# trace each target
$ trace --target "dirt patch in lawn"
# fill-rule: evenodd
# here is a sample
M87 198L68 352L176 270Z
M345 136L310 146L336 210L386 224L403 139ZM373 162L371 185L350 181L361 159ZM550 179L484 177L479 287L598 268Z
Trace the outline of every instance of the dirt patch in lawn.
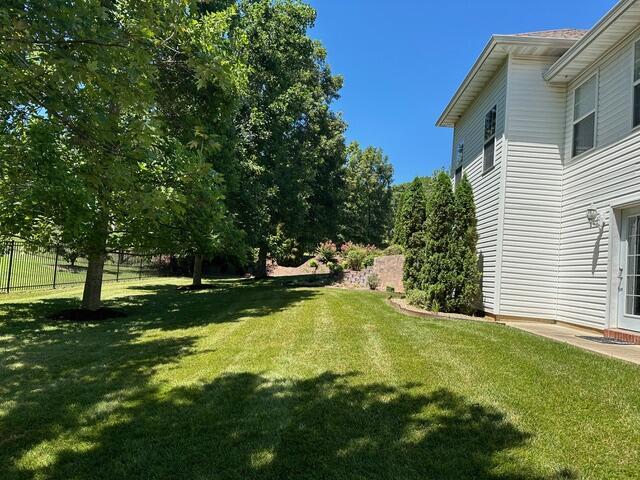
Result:
M267 266L269 276L274 277L301 276L302 275L311 275L318 274L316 275L328 274L329 270L327 266L323 264L315 258L310 258L302 264L296 267L286 267L278 265L275 260L270 260ZM309 265L314 260L318 263L317 269Z

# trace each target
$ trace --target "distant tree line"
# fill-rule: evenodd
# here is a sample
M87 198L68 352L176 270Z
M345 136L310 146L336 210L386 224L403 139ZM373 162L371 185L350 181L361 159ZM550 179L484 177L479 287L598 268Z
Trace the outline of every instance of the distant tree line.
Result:
M342 79L331 72L324 47L308 35L317 13L299 0L116 0L112 2L76 2L69 8L54 2L13 1L0 7L0 236L17 236L35 244L60 243L89 257L82 307L91 311L100 307L102 275L108 249L130 248L179 254L193 258L193 284L201 284L203 262L214 257L234 258L240 264L254 264L256 276L265 276L268 255L310 251L321 240L332 238L369 244L389 243L393 222L391 165L381 149L344 144L345 121L331 107L342 86Z

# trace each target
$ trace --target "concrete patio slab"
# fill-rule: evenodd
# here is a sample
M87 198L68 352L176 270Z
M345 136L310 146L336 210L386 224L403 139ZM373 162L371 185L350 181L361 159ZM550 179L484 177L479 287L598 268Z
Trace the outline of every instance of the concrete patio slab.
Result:
M559 324L532 322L504 322L508 326L557 341L565 343L597 353L640 365L640 345L608 343L609 339L605 339L604 335L595 331L588 330L563 324Z

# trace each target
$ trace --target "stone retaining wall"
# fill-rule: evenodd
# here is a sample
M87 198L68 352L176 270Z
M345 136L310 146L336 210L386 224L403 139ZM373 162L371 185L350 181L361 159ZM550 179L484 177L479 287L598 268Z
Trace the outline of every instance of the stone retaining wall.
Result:
M345 271L342 282L345 286L357 288L368 288L367 279L371 274L377 274L379 278L379 283L378 290L385 291L388 286L393 288L397 293L404 293L403 280L404 255L394 255L392 256L384 256L375 258L373 266L360 271Z

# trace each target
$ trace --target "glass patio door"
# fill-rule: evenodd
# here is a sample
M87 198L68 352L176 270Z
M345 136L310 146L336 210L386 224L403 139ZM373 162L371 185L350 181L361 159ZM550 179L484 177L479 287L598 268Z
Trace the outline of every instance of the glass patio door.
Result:
M620 273L619 328L636 331L640 331L640 207L623 212L622 219Z

